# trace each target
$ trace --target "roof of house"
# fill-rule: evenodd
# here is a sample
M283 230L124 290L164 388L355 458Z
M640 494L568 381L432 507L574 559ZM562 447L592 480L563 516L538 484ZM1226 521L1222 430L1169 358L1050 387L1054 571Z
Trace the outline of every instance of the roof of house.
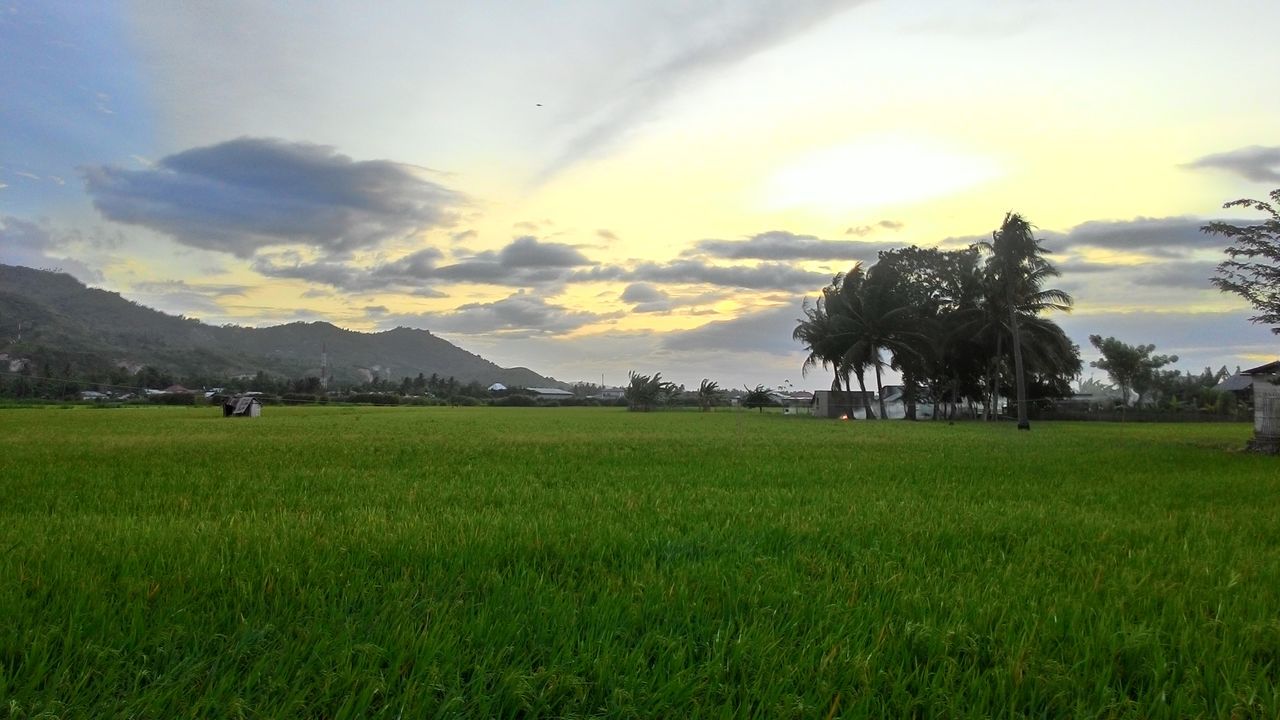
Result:
M508 389L503 383L495 382L487 388L490 391L502 391Z
M574 394L569 391L556 388L548 388L528 387L527 391L540 395L571 396Z
M1240 375L1265 375L1280 372L1280 359L1248 370L1241 371Z
M180 385L175 384L165 388L163 392L171 394L190 394L192 391Z
M1246 390L1252 387L1252 378L1242 373L1236 373L1224 379L1215 386L1215 390L1226 392L1238 392Z

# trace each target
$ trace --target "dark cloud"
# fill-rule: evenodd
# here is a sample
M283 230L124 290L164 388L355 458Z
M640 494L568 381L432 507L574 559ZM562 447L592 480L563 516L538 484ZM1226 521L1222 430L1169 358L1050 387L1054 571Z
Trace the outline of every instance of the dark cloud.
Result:
M1140 251L1166 255L1177 255L1189 250L1218 248L1222 243L1203 234L1199 228L1205 224L1204 220L1186 216L1161 218L1147 218L1141 217L1125 221L1091 221L1077 225L1064 234L1052 233L1040 233L1044 238L1069 247L1084 246L1115 250Z
M1188 260L1146 264L1134 270L1132 283L1139 286L1181 288L1189 290L1203 290L1214 289L1209 279L1213 277L1217 263L1210 261L1200 261Z
M474 230L468 229L462 231L451 233L450 236L451 240L455 243L462 243L477 238L479 234Z
M384 160L355 161L327 146L258 138L242 138L166 156L151 168L130 170L115 166L94 166L83 170L86 187L96 207L107 219L154 229L185 245L249 257L261 248L287 244L303 244L336 254L371 246L427 228L449 225L464 199L460 194L428 179L426 169Z
M896 231L902 229L905 225L903 222L885 219L869 225L852 226L845 230L845 234L859 237L863 237L882 230L891 231Z
M525 236L516 239L499 252L498 257L500 264L508 268L544 268L548 267L567 268L590 264L590 262L582 253L572 246L558 243L540 243L535 237Z
M422 327L434 331L468 334L495 334L524 336L561 334L577 329L585 325L617 317L618 313L602 314L574 310L550 303L542 298L521 292L500 300L488 303L469 303L447 312L411 314L395 314L388 316L387 322Z
M877 243L854 241L837 241L823 240L811 235L799 235L785 231L768 231L743 240L704 240L697 242L692 250L686 251L685 255L702 255L730 259L794 260L826 260L875 261L880 251L901 247L899 243Z
M1182 166L1193 169L1218 169L1233 173L1250 181L1272 183L1280 182L1280 146L1262 146L1254 145L1226 152L1207 155Z
M754 290L791 290L810 291L825 285L831 278L825 273L806 271L785 263L764 263L754 266L715 266L696 260L684 259L665 263L644 262L631 267L605 266L575 272L568 277L570 281L586 282L597 281L618 281L713 285Z
M793 355L801 349L790 337L802 312L798 298L793 304L758 310L730 320L714 321L694 329L672 333L665 337L662 344L665 349L676 351L715 351L729 355L745 352L762 352L777 355Z
M411 292L420 296L439 297L444 295L427 287L431 282L467 282L519 287L542 285L560 281L570 268L591 263L582 253L572 246L558 243L543 243L528 235L515 240L497 252L486 251L447 265L439 265L444 256L440 250L429 247L371 268L364 268L348 262L324 260L304 263L295 255L286 253L258 258L253 266L256 271L267 276L298 279L329 285L351 291L366 291L376 289Z
M649 303L668 299L669 295L664 291L648 283L632 283L625 288L618 298L625 303Z

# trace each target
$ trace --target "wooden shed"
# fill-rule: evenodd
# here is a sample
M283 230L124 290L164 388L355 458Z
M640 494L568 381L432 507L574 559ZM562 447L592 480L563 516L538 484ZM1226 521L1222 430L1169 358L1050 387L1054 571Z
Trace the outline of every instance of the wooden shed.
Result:
M261 414L261 402L257 397L242 395L227 399L223 404L223 417L259 417Z
M1251 449L1268 454L1280 454L1280 360L1241 372L1241 374L1252 379L1252 391L1254 408L1255 436L1250 445Z

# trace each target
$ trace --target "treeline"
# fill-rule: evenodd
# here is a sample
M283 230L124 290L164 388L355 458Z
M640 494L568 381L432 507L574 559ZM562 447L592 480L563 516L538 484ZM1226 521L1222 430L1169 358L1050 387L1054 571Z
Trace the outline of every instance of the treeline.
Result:
M231 378L205 375L180 376L155 367L145 366L133 372L122 366L106 371L83 371L68 361L56 366L48 362L17 361L21 366L11 371L0 366L0 399L45 401L79 401L86 390L102 394L102 400L182 405L210 401L247 392L259 393L265 403L312 404L335 402L387 405L473 405L490 404L502 406L600 404L586 396L598 392L597 386L584 383L573 386L575 397L542 401L521 387L491 392L478 381L463 382L451 376L443 377L437 374L404 377L397 381L375 378L363 383L344 383L326 387L320 377L283 378L260 371L252 376ZM187 389L190 393L154 394L175 386Z

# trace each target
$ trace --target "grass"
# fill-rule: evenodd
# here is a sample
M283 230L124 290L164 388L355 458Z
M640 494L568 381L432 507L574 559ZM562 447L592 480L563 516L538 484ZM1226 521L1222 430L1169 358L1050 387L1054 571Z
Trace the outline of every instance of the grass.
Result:
M1248 425L1039 424L1030 434L983 424L840 423L744 412L631 414L614 409L271 408L259 420L223 420L215 410L183 408L0 412L0 718L344 717L863 717L868 716L1277 717L1280 707L1280 463L1240 452Z

